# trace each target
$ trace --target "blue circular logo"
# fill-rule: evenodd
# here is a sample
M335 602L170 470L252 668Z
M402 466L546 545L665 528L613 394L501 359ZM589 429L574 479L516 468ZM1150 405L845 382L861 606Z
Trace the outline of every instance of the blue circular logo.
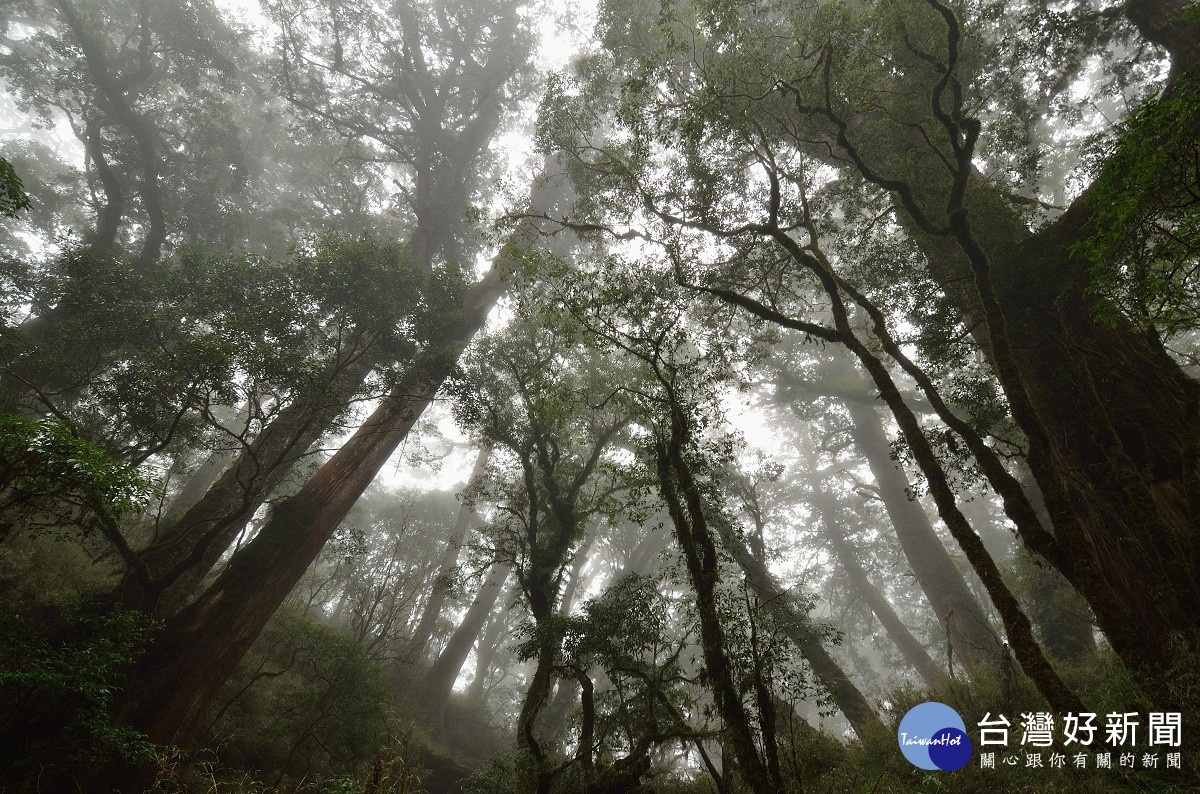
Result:
M966 733L966 726L960 715L952 708L940 702L927 702L918 705L908 711L900 723L898 730L898 743L903 754L908 761L919 768L929 770L955 771L965 766L971 758L972 744Z

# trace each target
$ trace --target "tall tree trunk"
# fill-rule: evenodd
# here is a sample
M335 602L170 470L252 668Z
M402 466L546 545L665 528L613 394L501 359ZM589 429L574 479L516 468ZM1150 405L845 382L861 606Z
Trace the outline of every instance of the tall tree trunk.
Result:
M915 174L913 152L930 150L916 134L896 128L874 173L904 174L908 183L867 176L903 202L905 222L926 230L912 234L929 261L929 273L959 310L966 325L990 359L1017 422L1027 437L1028 461L1054 523L1058 568L1085 596L1100 625L1146 697L1157 706L1170 706L1168 679L1174 661L1172 640L1200 636L1200 457L1200 385L1173 360L1154 331L1137 329L1120 319L1099 320L1102 299L1094 290L1093 269L1083 244L1096 234L1097 212L1110 200L1093 184L1057 219L1031 232L999 188L971 175L972 146L960 147L951 174L939 163ZM1169 51L1173 67L1164 91L1168 96L1200 75L1200 24L1180 0L1132 0L1120 9L1143 37ZM1098 179L1121 179L1113 160ZM976 121L965 119L955 135Z
M715 542L710 532L702 501L702 496L684 454L690 431L682 409L672 402L666 437L656 441L659 488L671 519L675 535L683 555L690 582L696 595L700 626L700 639L708 682L724 725L724 735L737 762L738 772L754 792L768 792L772 790L770 774L758 752L748 713L734 678L734 671L725 649L724 632L716 603L720 563Z
M145 577L130 571L121 582L119 598L125 606L151 612L162 602L167 611L179 605L201 582L258 509L344 409L371 370L373 360L362 346L370 343L358 339L359 344L348 345L330 367L326 380L287 406L247 445L213 485L163 532L162 537L138 553L146 569Z
M447 596L447 586L456 572L459 554L468 534L471 522L475 514L473 507L465 503L460 506L455 524L448 538L439 569L415 630L402 657L410 662L415 662L423 656L435 629ZM490 453L490 447L485 445L480 450L467 481L468 486L482 475Z
M954 563L924 510L917 502L908 498L910 484L906 475L892 456L879 414L873 408L847 400L845 404L851 418L850 432L856 444L866 459L880 491L880 495L909 565L939 620L954 654L968 671L979 671L998 664L1004 657L1003 649L982 608Z
M1013 353L1009 367L994 366L1028 442L1028 465L1045 500L1061 554L1054 562L1089 603L1101 627L1147 697L1163 706L1172 635L1200 631L1197 525L1197 463L1200 446L1200 387L1176 365L1153 334L1138 333L1118 321L1103 325L1092 318L1100 300L1091 290L1091 263L1076 251L1077 244L1092 235L1087 193L1062 217L1032 235L1022 227L1001 244L999 231L1020 224L990 187L969 193L967 204L983 250L993 269L1001 326L985 316L977 295L960 286L949 294L970 318L976 339L994 362L1001 337ZM972 273L967 257L949 241L919 238L939 282L971 283Z
M486 683L492 664L498 655L502 637L508 624L507 615L493 612L481 637L476 650L476 659L474 676L467 690L467 695L470 701L478 705L483 706L487 694Z
M820 493L814 496L814 502L823 518L825 526L822 536L829 544L838 562L846 572L854 589L863 597L892 641L930 689L940 689L947 681L947 672L936 665L925 648L912 634L897 614L888 600L871 581L856 553L841 532L841 522L837 520L835 507L830 502L828 493Z
M529 753L535 763L534 775L537 794L549 794L554 774L548 763L549 758L538 737L535 728L539 715L547 702L553 685L554 667L553 662L557 654L554 638L547 632L538 646L534 668L517 720L517 747Z
M106 44L79 14L71 0L55 0L55 4L79 45L89 74L109 112L131 134L141 174L139 194L148 223L139 253L134 262L137 269L146 270L156 263L167 236L166 219L159 179L160 165L156 130L133 106L130 98L138 92L138 87L153 75L153 65L150 61L151 39L149 16L152 7L149 0L139 0L140 48L143 60L136 72L118 77L109 64ZM98 241L101 245L111 245L106 232ZM112 211L112 196L107 196L111 204L106 209Z
M211 699L368 485L425 410L505 286L497 266L465 297L462 315L446 330L444 338L420 354L395 388L349 440L314 475L295 496L277 503L259 534L233 557L221 575L197 600L174 617L129 680L119 717L157 743L188 745Z
M814 635L807 615L797 607L790 594L775 582L764 561L754 556L729 523L715 512L711 518L727 550L743 570L751 587L765 607L774 614L782 631L795 644L810 666L818 680L830 694L860 738L870 735L881 735L884 731L883 723L867 699Z
M510 573L508 566L498 562L493 564L488 576L480 588L466 614L425 676L425 700L432 730L439 733L444 730L446 706L456 681L473 645L479 637L503 590L503 586Z
M567 720L581 683L579 673L568 671L567 675L559 678L550 701L540 713L535 726L540 735L560 746L569 726ZM557 611L560 616L569 616L579 592L586 592L592 576L584 576L583 569L588 560L588 554L596 539L596 527L589 528L581 546L575 551L565 586L558 604Z

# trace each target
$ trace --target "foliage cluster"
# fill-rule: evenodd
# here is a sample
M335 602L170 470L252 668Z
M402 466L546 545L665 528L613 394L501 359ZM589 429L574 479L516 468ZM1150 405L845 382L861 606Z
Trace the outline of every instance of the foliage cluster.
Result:
M388 702L391 698L381 672L351 637L285 609L279 611L218 697L201 745L214 747L223 765L265 777L275 789L292 789L302 784L320 787L325 780L349 773L364 779L372 767L376 751L387 745L389 724Z
M600 2L594 46L547 80L534 136L545 166L483 281L469 284L502 133L534 93L535 15L521 0L271 1L251 36L210 0L163 8L147 0L18 0L0 4L0 72L8 104L29 115L29 137L69 128L84 158L77 168L46 143L5 143L0 167L0 403L0 603L0 735L22 755L0 755L15 779L108 786L106 774L157 770L160 789L394 791L447 787L503 733L517 746L470 783L487 792L993 789L1094 785L1094 776L969 768L952 777L921 774L896 755L895 722L916 701L944 699L974 723L988 710L1184 708L1186 725L1199 718L1195 560L1199 387L1167 349L1199 323L1200 84L1180 71L1097 147L1092 188L1077 188L1085 104L1149 95L1163 61L1133 47L1133 33L1195 63L1197 13L1172 11L1183 45L1142 0L1099 11L1083 2L1002 4L993 0ZM441 498L410 510L366 489L441 394L490 460L456 506ZM884 652L836 647L842 634L810 617L819 609L896 646ZM932 688L891 691L861 683L889 664L909 666ZM1009 527L1063 574L1051 579L1012 555ZM734 427L727 417L750 400L768 405L766 427ZM378 401L369 418L319 466L317 451ZM502 291L501 330L474 340ZM1174 785L1165 771L1100 784ZM1094 620L1130 671L1098 653ZM469 692L446 697L475 651ZM752 470L743 433L768 450ZM477 520L470 561L457 556ZM468 568L490 570L477 590Z
M31 205L30 199L24 190L24 186L13 165L6 159L0 157L0 217L14 218L23 210L28 209Z
M146 507L155 491L134 467L116 460L97 447L78 437L71 426L57 419L44 419L36 422L16 415L0 415L0 539L19 528L27 532L59 531L68 526L87 527L91 518L109 523Z
M1112 324L1120 319L1140 328L1153 328L1167 339L1194 328L1200 319L1200 291L1196 264L1200 251L1196 241L1200 236L1200 149L1196 132L1200 125L1200 82L1187 78L1176 83L1169 95L1145 100L1093 152L1097 180L1090 190L1096 194L1097 214L1091 219L1092 235L1078 245L1078 251L1094 263L1091 272L1093 290L1105 299L1095 310L1100 319Z
M9 781L43 781L59 785L119 759L134 764L152 759L155 749L141 734L115 720L109 711L123 675L155 631L157 625L138 612L102 612L79 610L67 616L62 634L51 641L41 635L39 625L6 609L0 615L0 711L4 716L0 728L8 743L0 753L0 776Z

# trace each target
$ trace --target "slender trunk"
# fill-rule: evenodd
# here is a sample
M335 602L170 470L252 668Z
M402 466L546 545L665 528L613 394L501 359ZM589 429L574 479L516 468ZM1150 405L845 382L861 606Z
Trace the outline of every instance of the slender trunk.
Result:
M479 705L483 705L487 692L485 687L492 665L498 654L501 638L508 624L506 615L493 613L481 638L476 649L476 659L474 676L467 690L467 695L470 701Z
M494 563L488 575L460 624L451 635L446 645L425 676L425 698L432 729L439 734L444 728L446 707L455 683L472 647L480 635L502 592L504 583L510 572L507 566L501 563Z
M557 652L553 637L547 635L540 643L537 653L534 672L525 695L517 721L517 747L529 753L535 762L536 794L549 794L554 773L547 766L548 757L536 734L535 727L538 716L548 700L553 682L553 661Z
M757 613L758 605L752 603L749 593L744 593L750 630L749 636L752 664L752 678L763 750L772 784L777 792L785 789L778 749L775 697L772 690L769 670L765 662L759 638Z
M908 498L910 484L906 474L890 456L890 448L878 413L872 408L851 402L845 402L851 418L851 435L867 461L879 487L880 495L908 563L937 616L955 656L968 671L975 672L998 663L1004 656L1003 649L982 608L954 563L920 503Z
M700 624L700 637L708 682L724 725L724 733L736 759L739 773L754 792L770 792L772 788L769 772L758 752L748 714L734 679L734 670L725 650L724 632L716 603L716 591L719 581L719 557L702 505L702 496L684 457L684 449L689 431L681 409L672 404L668 440L656 442L659 488L667 507L696 598Z
M396 387L344 446L326 462L296 495L277 504L258 536L235 555L220 576L196 601L176 616L131 678L120 713L124 722L144 732L152 742L187 746L211 699L320 550L434 397L460 355L505 287L499 271L494 269L467 295L462 316L446 331L445 338L419 355Z
M447 596L447 585L455 574L459 553L466 539L474 513L474 508L464 503L460 506L455 524L447 541L438 572L412 638L402 657L410 662L415 662L423 656L435 629ZM482 475L490 453L490 447L484 445L479 452L467 482L468 486Z
M569 576L560 600L558 610L560 615L565 616L570 615L576 596L584 582L583 569L588 560L588 554L596 538L596 531L594 526L588 533L580 547L576 550L572 562ZM586 584L582 589L586 593ZM590 581L590 576L586 578Z
M68 0L56 0L55 4L72 32L83 54L88 72L112 114L132 136L142 179L139 192L148 223L135 264L140 269L149 269L157 260L167 236L166 219L159 180L160 160L154 127L134 109L130 97L133 91L153 74L153 65L149 62L150 40L149 18L150 6L148 0L141 0L139 7L141 47L144 54L138 72L119 80L109 66L105 45L78 14L73 3Z
M593 766L592 752L594 741L595 712L594 693L594 685L584 670L579 668L574 668L575 678L580 687L581 699L581 720L580 735L577 751L575 756L585 770L591 770Z
M91 242L91 250L101 256L111 255L115 249L121 221L125 211L124 194L120 180L108 162L102 135L103 125L99 117L93 116L87 120L85 127L86 140L85 151L100 178L105 197L105 204L98 209L95 234Z

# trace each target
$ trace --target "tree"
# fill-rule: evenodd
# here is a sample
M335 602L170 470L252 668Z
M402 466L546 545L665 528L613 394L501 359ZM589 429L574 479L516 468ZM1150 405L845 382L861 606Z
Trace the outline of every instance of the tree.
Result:
M495 273L475 286L464 302L463 312L430 348L417 357L393 390L353 436L294 495L274 505L270 517L253 540L237 552L214 582L168 624L165 632L133 674L122 709L124 720L146 733L154 742L189 742L213 696L357 500L371 482L436 393L451 366L480 325L498 295L500 279Z
M626 431L632 417L621 389L612 385L627 380L627 373L585 344L579 328L530 302L517 304L520 318L500 338L482 341L455 387L460 422L476 431L514 466L509 472L492 474L481 486L481 495L497 505L497 516L486 530L499 560L511 567L534 620L533 635L539 639L536 653L527 654L536 664L518 720L518 746L528 751L537 764L537 790L548 791L554 775L548 764L548 754L535 733L535 721L550 697L557 656L553 634L543 627L555 616L572 551L579 553L588 522L601 521L618 510L621 493L633 487L636 471L613 460L613 449L628 443Z
M720 386L730 378L729 370L747 353L737 341L741 336L721 337L722 317L690 317L671 282L651 276L656 290L646 291L637 284L642 272L609 272L560 275L559 300L596 339L596 344L627 356L642 374L629 388L638 408L637 420L645 429L638 451L654 473L654 483L669 518L690 586L695 594L700 642L707 684L722 722L722 737L728 742L739 774L754 791L777 790L782 784L771 703L757 663L752 671L763 753L759 752L753 712L743 698L742 673L733 659L731 634L739 629L725 626L720 607L723 571L718 524L730 525L714 506L721 503L716 483L721 464L728 462L732 447L726 435L707 431L710 416L720 416L716 407ZM601 264L610 266L617 258L609 257Z
M10 112L0 165L0 413L0 489L0 573L24 608L56 564L87 593L50 595L14 621L2 732L38 756L10 766L29 779L55 761L53 786L150 788L148 750L239 729L247 766L264 757L278 783L363 765L362 746L379 738L382 690L342 685L404 658L402 708L428 709L435 744L479 744L444 718L472 651L474 678L460 707L515 735L514 789L624 791L661 772L704 767L720 792L808 787L799 756L848 757L790 728L797 695L840 709L868 754L889 735L871 697L906 703L860 674L878 667L854 640L887 632L927 683L966 703L998 674L1006 697L1058 713L1134 708L1115 681L1094 688L1090 611L1139 689L1137 709L1194 710L1191 666L1200 638L1196 527L1200 454L1196 287L1200 20L1181 0L1130 0L1117 8L962 0L705 3L604 0L596 43L548 81L535 132L545 166L520 206L490 233L480 223L502 192L499 137L523 129L538 82L531 56L541 24L521 0L269 1L253 36L206 0L168 9L146 0L17 0L0 5L0 105ZM429 407L445 399L486 452L464 503L417 516L363 497ZM292 738L258 745L250 714L278 702ZM472 592L446 593L478 507ZM61 608L100 590L91 624ZM818 592L846 635L814 620ZM385 786L388 760L380 754L365 788ZM513 633L525 639L518 660L502 644ZM1089 101L1118 123L1101 131ZM777 464L747 464L752 445ZM770 420L735 416L741 401Z
M368 312L378 310L379 329L361 323L339 336L326 377L313 391L296 394L252 439L245 433L240 455L206 493L145 552L154 559L153 571L133 557L122 596L145 609L154 609L165 589L174 586L185 596L300 456L344 410L368 375L377 370L391 392L370 420L290 501L292 513L279 505L253 541L239 550L211 590L180 612L133 677L148 692L172 692L166 699L129 695L120 709L126 719L146 729L155 739L188 741L214 692L430 400L504 286L497 272L468 291L463 286L469 247L461 244L462 224L440 222L445 213L464 219L478 183L477 166L499 122L501 107L525 90L519 79L528 55L525 30L516 5L458 8L453 22L444 14L405 6L402 25L395 30L397 50L404 49L408 72L387 70L387 96L406 107L388 139L372 141L411 158L398 160L397 175L414 180L412 234L403 256L426 289L407 289L407 296L438 315L441 324L424 348L389 357L365 356L385 337L417 320L412 314L386 319L398 306L366 301L359 307ZM290 101L317 117L335 111L352 116L362 108L341 102L319 73L305 77L302 91L291 50L285 50L281 63ZM77 39L100 55L87 64L102 71L103 47L68 5L62 11ZM203 676L190 675L195 659L189 643L216 655ZM153 218L146 251L134 264L141 272L161 245ZM143 146L142 189L155 187L149 146ZM307 543L296 543L303 515L316 521ZM146 26L149 10L142 4L141 40L145 49L155 40ZM402 89L405 79L420 83L417 102ZM375 102L371 112L384 115L396 109ZM338 130L356 139L362 131L342 126ZM213 603L222 603L228 614L211 613ZM245 598L233 597L230 587L245 593ZM340 36L336 18L329 34ZM212 632L230 637L214 643ZM361 268L354 267L348 277L358 278ZM400 362L390 377L385 368ZM487 52L485 64L473 61Z
M427 708L432 730L439 733L445 729L446 708L455 683L472 648L480 638L484 626L504 591L504 586L511 573L507 565L501 562L497 562L492 565L468 609L427 672L426 677L427 689L422 698Z
M199 394L200 410L219 431L216 450L235 449L224 470L193 498L166 512L150 540L137 549L143 571L134 566L121 585L118 598L130 608L167 612L177 609L207 575L252 516L323 434L351 409L354 401L384 392L422 348L442 332L443 312L455 303L455 273L431 276L415 268L401 246L327 239L296 250L281 269L256 258L242 264L264 282L253 291L262 302L242 300L235 281L221 279L221 275L239 275L210 258L197 257L172 283L194 284L201 299L192 311L212 323L222 317L222 299L230 301L230 326L219 342L229 349L245 378L238 389L250 413L242 426L226 429L212 416L211 404L225 399L223 394ZM115 399L129 405L124 389ZM161 396L151 392L147 404Z
M576 766L575 779L592 790L604 792L625 791L638 784L651 768L651 751L663 745L681 742L685 748L703 735L689 723L688 716L697 710L686 684L690 681L681 658L692 640L686 632L681 638L672 628L673 617L685 609L666 593L665 582L632 574L613 581L600 595L585 602L577 614L554 616L535 627L532 636L518 649L521 655L530 658L540 657L546 644L555 646L553 663L558 673L578 683L580 704L579 734L571 764Z
M169 96L171 83L181 80L180 70L194 69L217 84L233 65L219 58L210 38L225 33L217 15L207 3L176 12L154 8L149 2L104 4L82 10L69 0L43 5L39 3L20 4L6 13L20 18L24 15L42 29L28 40L13 39L2 69L19 94L21 107L49 119L52 108L65 114L84 147L105 198L97 207L97 223L90 244L92 252L104 256L119 246L122 231L131 232L127 217L136 212L137 222L144 224L134 261L141 271L154 267L168 236L168 202L163 192L164 151L170 151L163 128L147 113L147 95ZM201 57L167 60L174 47ZM126 34L119 45L100 31ZM36 67L25 60L31 56L37 59ZM184 120L182 105L175 117ZM207 57L199 54L207 46Z
M891 446L865 384L860 385L855 374L843 362L835 360L817 371L812 381L805 381L795 375L781 377L788 385L782 401L790 401L823 389L841 389L839 396L849 417L849 436L869 466L893 529L911 569L934 610L957 660L969 671L986 672L988 667L995 669L1005 656L984 609L956 568L920 503L910 497L914 490L902 466L892 460ZM826 516L835 506L825 501L819 508Z

